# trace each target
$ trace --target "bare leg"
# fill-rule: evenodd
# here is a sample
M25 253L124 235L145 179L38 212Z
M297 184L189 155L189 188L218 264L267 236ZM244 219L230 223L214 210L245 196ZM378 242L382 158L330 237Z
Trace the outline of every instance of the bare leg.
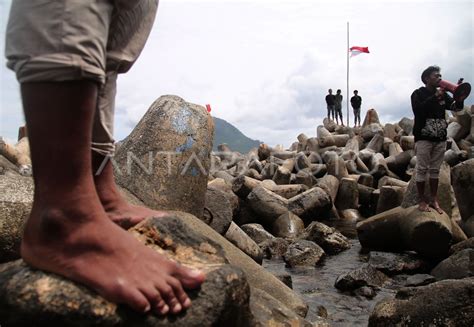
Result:
M430 190L432 200L431 205L439 214L440 214L444 213L439 204L437 196L438 186L438 182L439 180L434 178L430 178L429 180Z
M30 138L35 187L34 201L31 213L25 227L21 250L21 254L25 262L36 268L55 273L88 286L110 301L126 304L140 312L152 310L163 315L169 311L176 313L190 306L191 302L182 288L198 288L204 279L203 274L180 266L142 244L108 218L97 195L92 175L90 150L92 118L96 107L97 87L95 83L87 81L54 83L24 83L21 87L24 108Z
M419 203L418 209L421 211L423 211L427 212L431 211L427 202L425 198L424 192L425 188L425 182L416 182L417 190L418 191Z
M92 152L92 164L94 175L94 181L97 192L102 205L110 219L122 227L127 229L137 224L146 218L151 217L162 217L166 215L166 212L152 210L145 207L129 204L122 196L116 185L113 172L113 167L109 158L103 156L93 151Z

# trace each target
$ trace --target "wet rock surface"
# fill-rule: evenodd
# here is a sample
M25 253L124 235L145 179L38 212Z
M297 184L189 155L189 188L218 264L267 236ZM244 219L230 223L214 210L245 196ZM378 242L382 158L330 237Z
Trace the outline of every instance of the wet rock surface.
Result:
M357 289L364 286L379 287L383 285L388 279L386 275L379 271L369 264L366 264L355 270L349 272L338 277L335 282L335 287L343 291L348 291Z
M313 242L304 240L297 240L290 244L286 252L283 256L284 260L289 267L302 266L314 266L326 255L323 249Z
M399 291L394 299L389 299L379 302L370 316L368 326L459 326L471 326L474 319L474 278L468 278L460 280L449 280L437 282L426 286L414 288L406 288Z
M327 254L334 255L350 248L350 244L347 238L335 229L328 226L322 223L318 222L312 222L305 230L301 235L301 238L312 241L322 247Z
M411 274L429 272L431 267L431 263L421 258L414 253L403 253L401 254L385 252L378 252L374 251L369 253L369 259L368 263L375 268L380 271L388 275L393 275L405 273Z
M431 271L431 275L435 276L438 280L447 279L459 279L474 276L474 249L468 248L457 252L441 262Z

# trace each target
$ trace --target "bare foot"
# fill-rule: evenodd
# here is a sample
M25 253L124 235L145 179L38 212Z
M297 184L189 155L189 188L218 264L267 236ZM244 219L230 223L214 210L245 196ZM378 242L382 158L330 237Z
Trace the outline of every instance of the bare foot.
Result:
M147 312L151 310L157 314L178 313L192 304L182 287L191 289L199 287L205 277L203 273L183 267L138 242L134 237L111 221L97 202L96 206L82 196L68 206L54 207L34 207L26 225L21 250L24 261L36 268L54 273L83 284L96 291L109 301L126 304L139 312Z
M145 207L130 204L124 199L115 182L113 171L113 167L109 158L105 157L93 152L92 155L92 161L95 173L94 178L94 182L96 190L102 205L108 216L113 222L126 229L134 226L146 218L153 217L160 218L166 216L167 212L153 210Z
M443 214L443 211L439 204L437 200L434 201L429 205L433 208L440 214Z
M423 201L422 200L419 204L418 209L423 212L429 212L431 211L427 203Z

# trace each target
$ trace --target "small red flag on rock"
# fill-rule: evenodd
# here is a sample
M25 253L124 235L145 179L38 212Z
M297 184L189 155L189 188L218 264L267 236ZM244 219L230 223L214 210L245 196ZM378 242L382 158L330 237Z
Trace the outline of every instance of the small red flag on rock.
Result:
M211 112L211 108L210 104L206 104L207 112Z

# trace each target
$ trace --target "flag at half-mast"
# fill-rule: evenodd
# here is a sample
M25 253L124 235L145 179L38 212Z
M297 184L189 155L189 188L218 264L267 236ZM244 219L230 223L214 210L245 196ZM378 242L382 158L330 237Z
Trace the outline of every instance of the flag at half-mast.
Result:
M358 55L362 53L370 53L368 47L367 47L354 46L349 49L351 57Z

